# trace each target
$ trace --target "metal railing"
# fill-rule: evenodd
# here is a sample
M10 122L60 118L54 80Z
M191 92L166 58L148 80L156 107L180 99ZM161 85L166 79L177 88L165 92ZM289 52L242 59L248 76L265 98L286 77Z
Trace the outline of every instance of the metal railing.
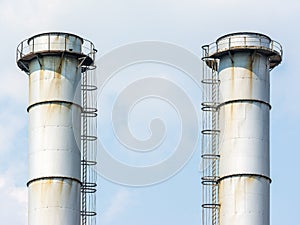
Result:
M225 51L233 49L244 48L252 48L265 50L270 51L281 56L282 57L283 52L281 44L276 41L267 39L264 37L259 37L235 36L231 36L233 37L228 37L204 46L203 47L207 48L207 50L204 56L205 57L209 57L215 54Z
M48 34L44 34L42 35L47 37L45 42L40 43L42 42L35 43L35 37L23 40L17 47L16 54L16 61L18 61L22 59L27 56L33 55L38 53L57 52L55 51L73 53L83 55L90 57L94 62L95 58L95 54L97 51L95 48L94 44L90 41L82 38L83 42L79 44L82 46L78 46L80 50L81 51L75 51L68 48L69 36L68 34L56 34L55 32L55 35L57 35L61 38L64 37L63 41L60 41L56 43L50 39L54 36L54 32ZM43 47L42 49L41 51L41 47Z

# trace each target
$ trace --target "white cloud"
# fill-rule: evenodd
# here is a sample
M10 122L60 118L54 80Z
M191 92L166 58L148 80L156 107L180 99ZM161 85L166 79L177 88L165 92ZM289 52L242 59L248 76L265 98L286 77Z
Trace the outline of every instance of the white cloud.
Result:
M0 197L1 201L0 208L0 216L1 220L0 224L6 224L11 223L9 224L27 225L27 188L23 186L21 187L17 186L14 182L14 173L9 170L4 173L0 174Z
M116 218L121 215L126 211L127 207L131 205L133 201L133 195L128 190L122 189L118 191L117 191L111 199L110 204L106 210L106 211L103 212L102 216L102 220L103 224L111 224L114 220Z

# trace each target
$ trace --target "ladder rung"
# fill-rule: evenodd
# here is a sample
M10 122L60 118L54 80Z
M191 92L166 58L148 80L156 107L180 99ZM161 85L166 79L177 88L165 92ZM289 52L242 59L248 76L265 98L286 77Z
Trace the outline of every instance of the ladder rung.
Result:
M220 133L220 130L212 129L204 129L206 130L202 130L201 133L204 135L216 135Z
M207 204L202 204L202 207L205 208L214 209L219 207L220 205L221 204L211 203L205 203Z
M201 156L204 160L208 159L206 160L212 159L210 160L215 160L220 158L220 155L216 154L202 154Z

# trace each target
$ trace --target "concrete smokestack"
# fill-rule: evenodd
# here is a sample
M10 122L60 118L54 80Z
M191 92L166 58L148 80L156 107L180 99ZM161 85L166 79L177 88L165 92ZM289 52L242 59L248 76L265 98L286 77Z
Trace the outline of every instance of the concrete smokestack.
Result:
M92 43L72 34L55 32L39 34L21 42L17 49L17 66L29 75L29 105L27 110L29 115L29 158L28 199L29 203L28 207L29 225L80 225L81 201L81 154L80 150L81 130L81 114L82 110L80 89L82 68L93 64L95 51ZM89 48L83 48L85 42Z
M211 202L204 203L204 215L210 210L211 217L204 224L237 225L270 225L269 205L270 199L270 182L269 133L270 89L270 71L282 61L282 48L280 44L272 40L266 35L246 32L229 34L221 37L213 44L203 46L204 52L203 60L210 69L217 74L218 78L214 78L218 95L218 101L211 104L218 122L212 129L217 134L215 139L218 143L211 154L216 157L212 162L215 169L210 176L206 174L203 178L204 184L212 190L209 198ZM209 177L211 181L207 182Z

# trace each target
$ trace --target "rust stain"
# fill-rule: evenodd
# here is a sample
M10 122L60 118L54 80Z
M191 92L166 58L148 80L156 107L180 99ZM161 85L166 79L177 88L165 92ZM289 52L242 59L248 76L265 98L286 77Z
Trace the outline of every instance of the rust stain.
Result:
M229 134L229 136L233 133L234 121L235 117L235 113L234 104L230 104L226 106L224 110L224 120L225 118L224 124L225 122L224 131L224 135L223 139L227 139Z
M62 74L61 76L61 71L57 72L59 71L55 71L54 74L54 78L58 79L62 79L61 78Z
M59 115L62 111L63 105L65 103L51 103L47 105L46 117L50 118L52 116L57 116L56 112L57 113L59 113Z
M52 82L51 81L51 85L50 92L55 94L53 95L55 96L60 96L62 85L62 80L63 78L62 73L63 67L64 69L65 60L66 59L62 58L58 61L58 64L54 67L56 67L54 71L53 70L54 76L54 78Z
M61 179L60 181L59 179L58 188L58 192L61 196L63 194L64 182L63 180L65 179Z
M39 70L39 78L40 80L44 80L45 79L44 70Z
M234 80L235 71L234 68L234 62L232 62L231 65L231 80Z
M60 95L61 87L61 75L54 72L55 71L49 72L54 74L49 78L44 70L40 70L39 73L39 83L38 85L39 89L39 93L42 93L42 96L39 96L39 98L44 98L41 100L53 100L53 97L58 96Z
M249 58L248 56L247 69L249 73L248 76L249 74L249 94L250 96L248 97L253 97L253 66L255 58L255 53L250 53Z
M61 35L57 34L56 35L54 38L55 41L58 41L60 36Z
M60 79L61 78L62 68L64 67L65 61L66 59L63 57L61 57L58 64L56 69L55 70L55 71L57 75L57 77L58 75Z
M40 70L39 73L39 85L40 83L39 88L40 88L39 93L43 93L44 87L44 82L43 82L45 78L45 71L44 70Z
M51 190L53 184L53 180L51 179L45 179L47 180L38 181L37 186L38 188L40 185L40 193L41 197L39 198L41 201L40 203L43 205L47 204L49 201L48 197L49 193ZM40 183L41 181L41 185Z
M56 121L54 124L54 121L60 117L62 110L63 112L64 103L49 103L51 104L46 104L45 108L42 109L44 109L43 116L44 114L43 119L44 117L43 124L44 128L46 128L48 126L59 126L59 123L58 125ZM43 135L44 139L44 143L48 141L47 140L48 136L46 135L47 131L46 129L43 129L44 134Z
M53 76L51 77L50 83L48 87L47 94L47 99L49 99L53 100L56 96L60 96L61 95L62 85L62 79L61 74L54 71L51 71L52 74L53 72ZM45 93L45 90L44 91Z
M230 67L231 73L231 96L235 96L235 67L234 60L234 56L232 53L231 65L231 69Z
M60 96L61 94L62 84L62 80L60 75L56 75L57 73L53 72L54 74L53 80L52 78L50 85L48 92L49 90L49 95L53 98L55 96ZM55 78L55 74L56 76Z
M253 184L257 179L257 177L253 176L248 176L247 178L246 176L245 182L248 184Z

